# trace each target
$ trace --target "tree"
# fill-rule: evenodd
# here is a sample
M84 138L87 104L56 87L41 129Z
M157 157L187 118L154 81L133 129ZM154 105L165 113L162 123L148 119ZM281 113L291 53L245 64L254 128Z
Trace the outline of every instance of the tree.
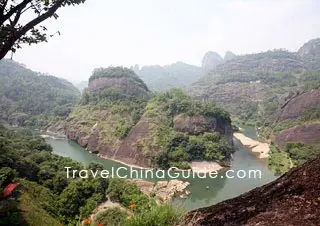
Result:
M54 17L56 19L58 18L57 11L61 7L78 5L85 2L85 0L11 0L0 0L0 60L4 58L9 51L15 52L17 48L21 48L21 44L27 43L29 45L47 41L48 32L46 27L39 25L48 18ZM26 15L28 16L21 20L22 16ZM31 18L33 18L25 22L27 18Z

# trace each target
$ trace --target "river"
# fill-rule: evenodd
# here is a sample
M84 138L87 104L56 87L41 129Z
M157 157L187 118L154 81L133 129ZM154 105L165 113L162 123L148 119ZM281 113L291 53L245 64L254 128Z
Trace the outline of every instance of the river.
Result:
M248 170L261 170L261 178L249 178L243 179L235 178L231 179L226 177L224 172L219 173L216 179L206 178L207 179L196 178L182 179L190 182L190 185L187 189L192 193L185 199L177 198L172 202L176 205L178 205L188 210L199 208L211 205L224 200L237 196L250 190L256 187L261 186L276 179L276 177L268 168L266 164L266 160L256 158L254 154L250 150L245 147L239 141L234 140L235 147L237 150L234 154L234 159L232 162L230 170L244 170L248 173ZM61 156L68 157L85 165L87 165L92 162L99 163L103 165L106 170L111 170L112 167L127 167L120 163L110 160L99 158L95 154L91 154L83 148L74 142L63 139L46 139L47 142L52 145L54 153ZM254 140L253 128L247 127L244 132L247 136L251 135Z

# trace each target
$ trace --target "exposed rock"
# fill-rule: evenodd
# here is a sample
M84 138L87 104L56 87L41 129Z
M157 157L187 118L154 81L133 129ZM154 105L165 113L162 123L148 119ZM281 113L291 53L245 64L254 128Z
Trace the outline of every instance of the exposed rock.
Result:
M100 91L106 89L116 89L121 90L122 93L128 95L140 95L143 91L146 95L148 92L148 90L144 90L139 86L132 82L132 79L127 77L105 77L101 78L95 79L89 83L89 89L91 92Z
M316 226L320 225L320 178L318 174L320 171L320 156L317 159L310 161L299 167L293 169L278 179L264 186L257 188L235 198L224 201L212 206L199 209L189 212L186 218L186 225L193 226L213 226L237 226L241 225L254 226L260 225L265 226L273 225L277 226L288 225L305 225Z
M223 63L223 59L219 54L215 52L210 51L208 52L207 52L203 58L202 63L202 68L208 71L210 71L216 68L216 66L222 63Z
M297 54L308 66L311 70L320 70L320 38L318 38L316 39L310 40L310 41L306 43L301 47L297 53Z
M304 143L308 145L317 144L320 142L320 123L311 123L313 124L309 124L298 126L281 131L279 134L275 135L275 143L280 146L284 146L286 142L300 142Z
M231 51L227 51L225 54L224 58L224 62L225 61L231 60L237 57L236 54L232 53Z
M215 132L215 131L225 135L229 138L232 136L232 129L230 124L212 117L213 118L201 116L188 116L184 114L180 114L174 118L174 129L177 131L182 132L186 132L190 134L196 134L194 135L200 134L206 132Z
M131 179L128 181L130 181L136 184L140 188L143 193L148 195L153 194L155 194L155 197L165 202L170 202L174 196L181 195L181 194L185 197L191 193L185 190L189 185L191 183L178 180L161 181L155 182L148 181L137 179Z
M114 158L119 159L127 163L141 166L148 167L151 165L151 160L146 157L140 150L138 141L142 138L146 136L150 131L150 128L148 123L142 119L132 128L128 135L120 144L119 148L113 157Z
M281 120L279 121L290 119L296 119L301 117L309 111L312 112L316 110L320 107L320 90L314 90L307 92L297 96L291 99L284 104L281 108L281 112L278 121Z

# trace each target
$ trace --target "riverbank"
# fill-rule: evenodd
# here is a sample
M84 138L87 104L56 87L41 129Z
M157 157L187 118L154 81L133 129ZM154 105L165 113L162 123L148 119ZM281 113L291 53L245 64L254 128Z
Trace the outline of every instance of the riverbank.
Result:
M263 177L260 179L250 178L246 179L245 184L243 179L235 178L226 178L223 170L219 171L217 179L192 177L187 179L181 178L177 178L178 180L182 180L191 184L186 188L190 193L185 199L181 199L179 194L172 198L174 205L181 206L188 210L204 207L237 196L258 186L261 186L275 179L273 172L269 170L264 161L260 161L242 145L236 140L234 143L237 150L233 155L233 160L230 166L230 169L235 170L246 170L250 169L261 170ZM68 157L85 165L89 165L91 163L95 163L103 165L103 168L111 172L112 168L126 167L126 166L110 159L99 158L96 154L91 154L86 150L75 142L68 141L67 139L45 139L53 148L53 153L61 156ZM161 179L162 180L169 180L169 178ZM153 182L159 181L156 178ZM183 192L181 195L184 196Z
M241 133L234 133L233 136L238 140L246 147L252 150L252 152L257 153L258 153L258 158L268 158L270 149L269 144L254 140L248 137Z
M124 165L128 167L139 169L148 170L152 170L155 168L145 167L139 166L137 165L129 164L119 160L112 158L110 158L102 154L98 153L97 156L100 158L113 161Z

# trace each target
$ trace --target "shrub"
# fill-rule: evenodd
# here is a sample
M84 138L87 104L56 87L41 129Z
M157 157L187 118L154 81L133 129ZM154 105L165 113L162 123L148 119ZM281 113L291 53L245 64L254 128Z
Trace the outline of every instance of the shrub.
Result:
M126 220L124 224L126 226L165 226L163 225L169 226L176 225L179 223L181 223L182 219L183 212L179 210L168 204L163 204L165 205L158 205L151 208L150 212L147 212L143 214L134 214L131 219Z
M124 222L127 216L127 214L118 207L113 207L115 208L109 208L103 211L98 213L96 217L94 219L95 222L99 224L101 223L104 226L123 226L124 224Z

